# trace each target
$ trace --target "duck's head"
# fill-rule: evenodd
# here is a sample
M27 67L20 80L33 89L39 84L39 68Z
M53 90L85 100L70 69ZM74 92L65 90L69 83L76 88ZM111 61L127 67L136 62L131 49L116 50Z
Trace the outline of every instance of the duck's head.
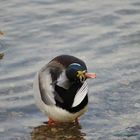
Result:
M94 73L88 73L86 68L81 65L77 63L73 63L69 65L66 70L66 75L68 79L72 82L77 82L78 83L79 82L83 83L87 78L96 78L96 74Z

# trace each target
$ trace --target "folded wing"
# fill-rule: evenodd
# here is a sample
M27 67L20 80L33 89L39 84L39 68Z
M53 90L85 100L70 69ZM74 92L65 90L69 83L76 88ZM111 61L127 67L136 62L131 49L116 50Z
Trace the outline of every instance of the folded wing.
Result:
M75 96L74 101L72 105L72 107L75 107L79 105L83 100L84 99L88 92L88 87L87 82L84 82L84 84L82 86L77 92Z

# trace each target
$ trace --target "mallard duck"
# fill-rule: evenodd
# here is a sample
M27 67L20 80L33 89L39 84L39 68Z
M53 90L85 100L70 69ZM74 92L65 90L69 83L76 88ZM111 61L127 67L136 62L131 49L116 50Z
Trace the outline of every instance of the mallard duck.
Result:
M88 85L86 81L89 78L96 78L96 74L94 73L88 73L86 64L80 59L73 56L67 55L60 55L51 60L48 64L41 68L39 72L37 72L34 83L35 100L37 105L41 111L47 115L49 119L48 123L50 124L56 122L77 122L79 117L86 112L87 108L88 100Z

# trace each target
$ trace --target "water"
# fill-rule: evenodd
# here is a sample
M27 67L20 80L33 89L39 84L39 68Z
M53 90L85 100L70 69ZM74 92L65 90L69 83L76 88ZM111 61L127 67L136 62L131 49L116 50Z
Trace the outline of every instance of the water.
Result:
M106 1L98 0L82 0L76 1L72 0L68 1L60 0L31 0L25 1L11 0L1 0L0 5L0 36L0 140L13 140L17 139L22 140L26 139L27 140L47 139L51 140L60 139L103 140L140 140L140 53L140 0L119 0L115 1L111 0ZM97 76L96 80L92 80L88 81L90 88L89 95L90 99L89 104L89 110L85 115L81 117L79 126L69 124L65 124L60 126L52 126L50 129L44 122L48 119L35 107L32 86L35 74L40 68L54 57L61 54L70 54L78 57L84 60L87 64L89 71L96 72Z

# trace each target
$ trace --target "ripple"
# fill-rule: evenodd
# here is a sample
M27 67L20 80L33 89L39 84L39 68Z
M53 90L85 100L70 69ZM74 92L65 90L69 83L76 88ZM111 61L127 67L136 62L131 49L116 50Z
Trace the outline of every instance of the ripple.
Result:
M139 80L140 74L140 51L139 47L140 43L139 39L140 35L139 24L140 26L140 12L139 7L140 3L136 0L132 2L128 1L91 1L89 0L85 1L81 0L77 1L72 0L70 1L43 0L39 1L18 1L16 0L11 3L9 0L3 0L1 3L0 14L1 28L4 34L0 40L0 53L4 53L4 57L0 61L0 134L2 139L27 139L42 137L49 138L53 132L53 138L57 138L94 139L135 139L139 138L139 115L140 109L139 105L140 101L139 90L140 84ZM80 120L81 128L73 128L69 127L71 131L67 131L66 135L60 130L69 129L65 126L59 127L60 131L53 128L52 130L42 123L48 119L36 108L34 101L32 85L36 70L37 71L54 57L61 54L69 54L74 55L84 60L87 64L89 71L97 72L97 77L94 81L89 80L89 110Z
M140 6L140 2L135 2L131 4L135 6L138 7Z
M131 15L135 15L140 13L140 10L138 9L123 9L116 11L117 14L124 15L128 15L126 16Z

